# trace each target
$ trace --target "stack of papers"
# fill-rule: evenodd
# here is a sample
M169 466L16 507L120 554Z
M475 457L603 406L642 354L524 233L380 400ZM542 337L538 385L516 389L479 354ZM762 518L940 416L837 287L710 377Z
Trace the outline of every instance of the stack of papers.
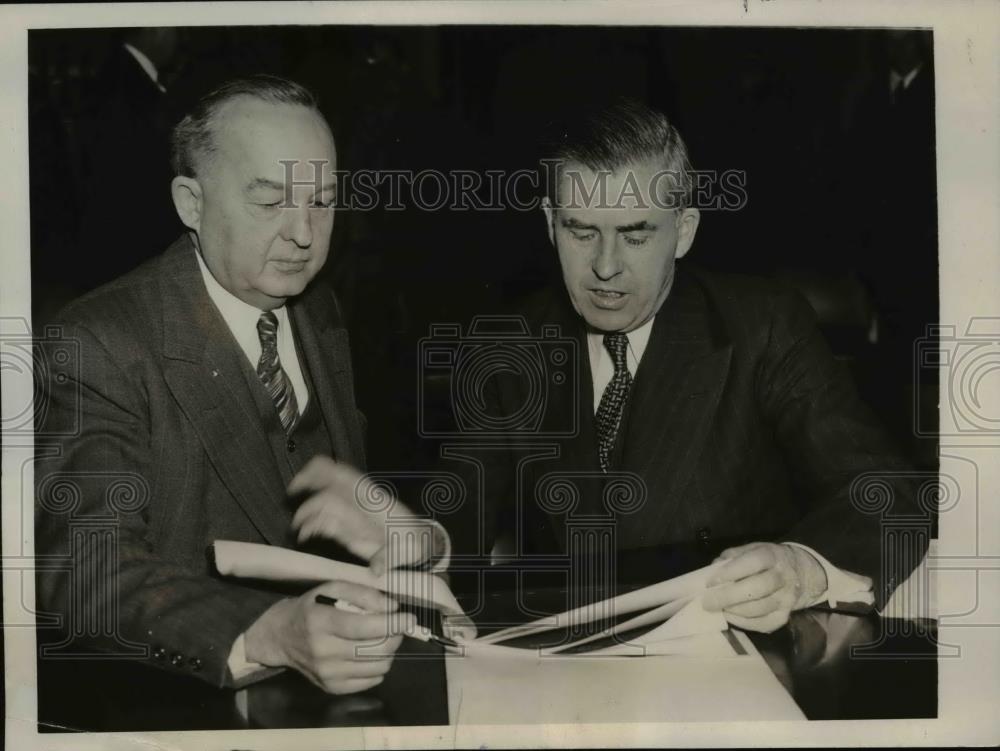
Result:
M458 642L464 654L498 657L525 658L537 652L539 656L554 655L646 626L660 625L630 643L646 648L640 653L661 654L689 653L700 644L712 644L715 650L720 640L692 640L687 637L720 633L728 628L722 613L709 613L702 608L700 596L709 578L720 564L715 564L672 579L525 624L511 627L477 638L477 628L466 615L445 581L429 572L396 569L377 578L365 567L270 545L220 540L213 544L215 566L222 575L285 582L319 583L338 580L361 584L383 591L404 603L438 610L442 615L446 635ZM599 632L577 640L538 650L500 646L503 642L555 630L581 627L593 621L644 611ZM673 647L666 643L676 639L687 639L683 647Z
M743 634L732 635L722 614L704 611L700 596L716 567L710 566L673 579L535 621L480 636L444 580L430 573L398 569L376 578L368 568L273 546L217 540L213 547L216 569L224 575L284 582L317 583L338 579L377 588L402 602L440 611L446 634L459 644L447 652L446 664L450 720L454 725L612 722L799 720L805 717ZM599 632L577 640L543 648L513 647L504 642L547 632L575 627L633 613L637 614ZM617 643L585 652L564 653L614 636ZM649 625L652 629L625 642L617 635Z

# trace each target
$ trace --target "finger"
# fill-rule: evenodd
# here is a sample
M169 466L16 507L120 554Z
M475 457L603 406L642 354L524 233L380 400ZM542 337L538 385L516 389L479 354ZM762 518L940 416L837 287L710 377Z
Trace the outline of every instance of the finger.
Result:
M773 566L775 562L774 553L765 544L749 547L728 561L708 582L708 586L714 586L720 583L737 581L765 570Z
M339 662L334 669L330 671L330 677L323 676L325 680L335 680L335 676L341 679L370 678L383 676L389 672L393 662L391 658L351 657L348 662Z
M337 694L345 694L356 693L368 690L382 683L385 677L383 676L368 678L339 679L323 686L328 693Z
M319 496L314 496L300 504L293 515L291 522L291 528L297 529L307 524L313 520L318 516L325 504Z
M325 456L315 456L294 476L287 488L287 495L295 495L319 489L329 484L330 478L335 471L337 465L332 458Z
M729 560L759 545L759 543L752 543L750 544L731 547L724 550L719 554L716 560Z
M364 476L356 469L349 465L336 462L328 457L316 457L307 464L292 480L287 489L287 493L291 496L299 495L326 489L331 489L341 495L353 498L355 488Z
M350 642L352 654L357 659L363 659L372 660L382 658L391 660L402 643L403 637L401 633L371 641L363 642Z
M377 550L372 556L369 563L369 567L372 574L376 577L381 577L387 571L388 565L388 547L384 545Z
M725 615L727 622L741 629L763 633L770 633L776 631L788 622L788 611L776 611L765 616L757 618L749 618L727 613Z
M324 584L314 590L315 594L321 594L337 599L342 599L354 606L369 613L376 613L395 612L398 608L398 602L384 592L369 586L352 582L335 580Z
M782 604L779 598L772 594L766 597L748 602L734 604L725 608L725 613L748 618L760 618L782 608Z
M773 569L769 569L760 573L747 577L736 582L725 583L706 590L702 603L706 610L713 611L725 609L733 605L746 603L767 597L782 587L782 581L780 575Z
M293 517L292 524L293 531L298 528L297 540L300 544L313 537L322 536L332 539L339 539L347 534L342 525L339 518L328 509L311 510L301 516ZM322 504L327 500L316 498Z
M370 641L384 639L390 636L401 634L408 630L416 627L416 617L411 613L380 613L364 615L338 612L338 616L332 624L332 633L342 638L359 641L364 640Z

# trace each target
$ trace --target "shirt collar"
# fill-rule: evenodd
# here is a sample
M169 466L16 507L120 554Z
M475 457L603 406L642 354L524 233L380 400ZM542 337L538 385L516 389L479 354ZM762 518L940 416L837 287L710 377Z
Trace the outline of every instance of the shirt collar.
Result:
M655 318L655 316L641 326L626 334L629 345L629 351L636 365L640 362L647 347ZM588 344L591 354L591 361L595 362L604 351L603 342L604 332L588 332Z
M230 330L241 344L249 338L255 340L258 336L256 329L257 323L263 311L243 301L224 288L215 278L205 263L199 251L195 250L196 258L210 298L219 311ZM279 333L288 326L287 306L282 306L271 311L277 316Z

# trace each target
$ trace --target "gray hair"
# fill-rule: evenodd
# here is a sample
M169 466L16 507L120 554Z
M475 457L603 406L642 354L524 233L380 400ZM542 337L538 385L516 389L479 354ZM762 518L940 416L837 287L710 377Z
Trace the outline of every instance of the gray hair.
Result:
M271 103L299 105L318 111L318 103L315 97L308 89L290 80L270 75L259 74L228 81L200 98L193 108L173 129L171 136L171 163L175 176L196 177L198 163L215 152L214 128L216 119L223 106L239 97L248 97Z

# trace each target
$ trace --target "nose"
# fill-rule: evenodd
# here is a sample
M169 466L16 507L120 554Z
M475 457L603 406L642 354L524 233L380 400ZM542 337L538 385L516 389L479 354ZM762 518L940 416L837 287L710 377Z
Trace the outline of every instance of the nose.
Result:
M604 282L618 275L622 269L622 260L616 244L616 239L612 233L611 236L603 236L600 245L596 250L592 263L592 270L596 277Z
M312 244L313 232L311 219L308 204L286 209L286 215L282 235L285 240L291 241L301 248L307 248Z

